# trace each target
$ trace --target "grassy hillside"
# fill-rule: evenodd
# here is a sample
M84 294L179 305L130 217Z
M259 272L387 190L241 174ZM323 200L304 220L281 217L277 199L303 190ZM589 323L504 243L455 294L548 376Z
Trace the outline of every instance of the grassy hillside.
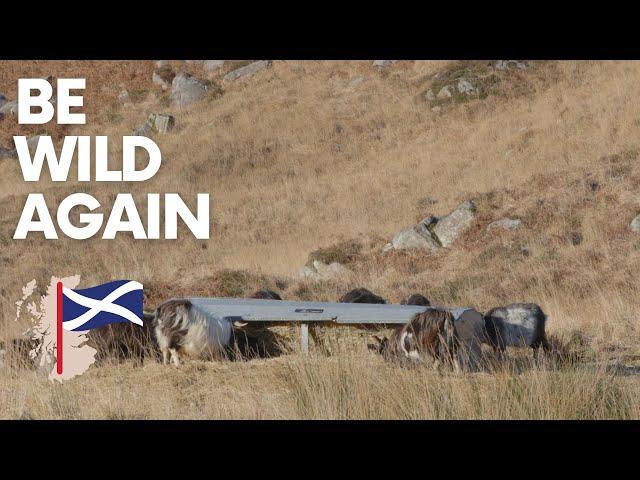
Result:
M15 160L0 160L1 329L6 338L20 333L22 326L13 321L21 287L34 277L43 285L51 275L81 274L83 286L122 277L143 281L150 307L171 295L189 294L242 296L261 286L273 287L289 299L334 300L351 287L364 286L394 302L417 290L436 303L473 306L481 310L516 301L535 301L549 314L548 331L598 367L557 373L543 370L433 380L433 372L392 374L366 351L366 335L342 330L327 332L338 354L327 359L316 352L309 360L294 354L277 359L219 366L197 364L177 373L152 364L141 369L92 369L76 385L120 385L147 373L189 406L180 415L223 417L500 417L500 411L487 410L496 396L520 382L531 404L507 400L509 417L638 417L638 377L611 376L605 367L615 361L628 373L640 358L640 322L637 274L640 264L640 236L629 231L629 223L640 211L639 125L640 64L636 62L532 62L526 70L490 71L487 62L399 62L381 71L369 62L280 62L248 79L228 84L221 78L231 65L209 78L224 90L184 109L171 108L167 93L151 83L152 62L0 62L0 92L15 99L17 77L87 75L88 126L62 130L52 125L42 130L58 136L71 133L110 136L114 165L120 157L119 139L141 124L150 112L166 112L176 116L176 129L155 138L164 155L160 173L144 184L26 184ZM213 200L211 240L202 242L185 235L178 241L134 241L126 234L113 241L45 241L35 235L23 242L10 239L29 191L44 192L51 207L72 191L87 191L108 206L117 192L132 192L143 208L147 192L178 192L193 204L197 192L209 192ZM442 216L467 199L474 199L478 208L476 223L454 246L431 254L381 250L395 233L431 213ZM10 373L5 380L23 399L0 397L0 416L65 416L65 412L32 406L40 395L79 395L80 386L54 388L26 373ZM359 247L346 266L354 273L345 278L315 283L294 276L315 249L356 243ZM485 83L482 95L429 103L424 93L462 75ZM176 411L158 404L143 410L108 412L87 407L86 416L172 416ZM504 217L522 219L522 229L486 234L487 224ZM402 388L411 402L387 405L372 385L384 389ZM3 120L0 146L10 146L11 134L23 133L10 117ZM253 381L218 387L228 371L249 376ZM203 392L215 385L219 394L213 406L199 410ZM119 106L116 95L124 88L135 93L133 104ZM615 400L586 412L603 390ZM201 67L173 62L173 67L204 77ZM565 397L577 398L578 405L560 405ZM367 372L359 379L350 373L355 368ZM437 410L455 398L450 411ZM151 385L138 394L153 394Z

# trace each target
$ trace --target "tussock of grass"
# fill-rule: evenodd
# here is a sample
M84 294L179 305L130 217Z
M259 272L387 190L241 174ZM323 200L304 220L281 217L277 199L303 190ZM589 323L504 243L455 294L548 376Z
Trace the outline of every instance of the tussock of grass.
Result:
M332 246L315 250L309 253L308 259L306 265L312 268L314 260L329 264L336 262L343 264L348 264L357 258L362 249L362 245L356 241L345 241Z

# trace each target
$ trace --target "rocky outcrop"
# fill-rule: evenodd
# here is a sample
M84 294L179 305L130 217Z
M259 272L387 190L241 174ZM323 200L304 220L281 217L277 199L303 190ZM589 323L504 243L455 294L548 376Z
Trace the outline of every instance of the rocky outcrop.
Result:
M173 78L172 85L171 100L173 105L180 107L183 107L198 101L203 97L207 89L207 85L201 81L187 73L181 73Z
M417 249L429 251L436 251L439 247L438 243L429 232L427 235L418 232L416 227L410 227L398 233L391 242L392 247L397 250L406 250Z
M172 115L164 114L159 114L151 113L148 118L147 121L153 131L159 133L165 133L170 130L175 126L175 119Z
M637 215L631 222L629 226L630 230L635 233L640 233L640 215Z
M315 281L320 281L329 280L338 277L349 275L351 271L343 265L337 262L329 264L316 260L313 263L313 267L306 266L306 265L301 268L298 275L299 277Z
M175 119L172 115L151 113L144 124L133 131L133 134L139 136L150 136L151 134L158 133L163 134L172 129L175 125Z
M452 212L448 215L440 219L435 225L432 230L440 242L443 247L450 247L462 233L468 229L473 223L475 217L476 207L472 200L468 200L460 205Z
M234 70L225 75L224 80L227 81L234 81L241 78L251 76L260 71L272 66L272 60L261 60L247 65Z
M392 250L421 250L433 252L442 247L450 247L462 233L472 225L475 218L475 204L470 200L463 203L447 216L440 218L433 215L429 215L416 225L401 231L394 237L392 241L383 247L383 253Z

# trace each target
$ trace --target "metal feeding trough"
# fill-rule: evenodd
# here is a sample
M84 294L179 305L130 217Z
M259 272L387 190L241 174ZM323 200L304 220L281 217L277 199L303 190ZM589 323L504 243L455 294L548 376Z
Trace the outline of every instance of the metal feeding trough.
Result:
M456 322L456 328L464 330L466 324L476 324L482 317L480 313L470 308L460 308L413 306L403 305L288 301L253 299L213 298L191 297L188 299L194 307L215 321L225 324L235 322L256 322L274 324L297 323L301 324L301 348L304 353L308 352L309 325L345 325L366 328L374 325L382 328L405 324L417 313L438 308L450 311Z

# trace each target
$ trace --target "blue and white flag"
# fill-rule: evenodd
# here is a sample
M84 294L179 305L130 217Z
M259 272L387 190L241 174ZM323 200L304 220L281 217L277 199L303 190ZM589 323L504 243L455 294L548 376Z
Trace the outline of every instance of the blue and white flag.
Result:
M62 324L65 331L84 331L101 327L111 323L130 322L143 326L143 285L139 282L128 280L117 280L90 288L82 289L71 289L63 287L59 305L62 309Z

